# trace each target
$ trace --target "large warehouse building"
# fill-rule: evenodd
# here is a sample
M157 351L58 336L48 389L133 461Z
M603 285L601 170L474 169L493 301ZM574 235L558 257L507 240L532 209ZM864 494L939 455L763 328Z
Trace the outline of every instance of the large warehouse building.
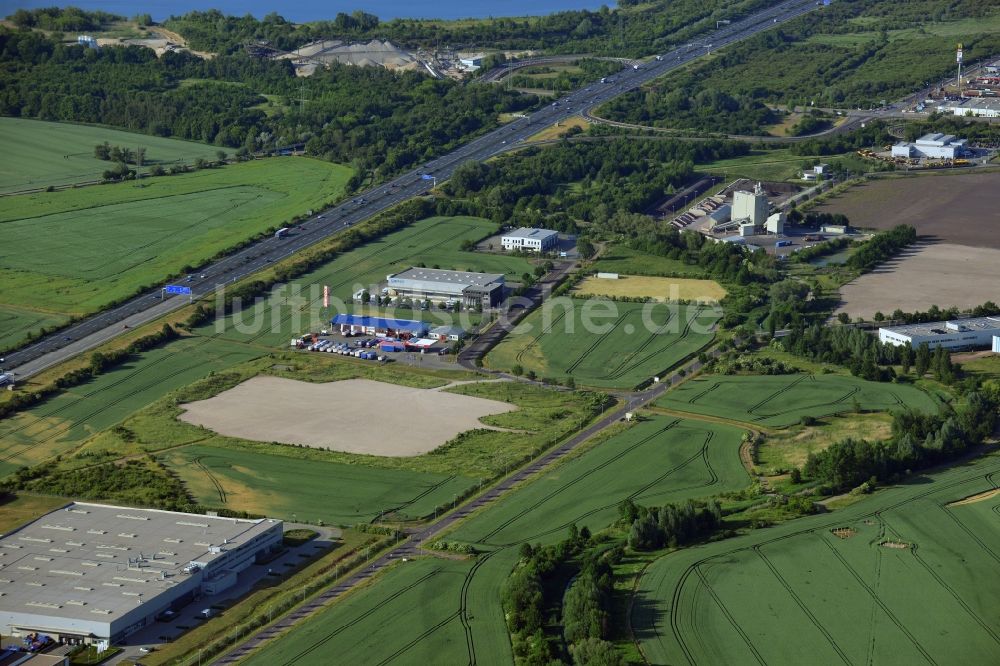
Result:
M558 244L558 232L550 230L533 228L526 228L522 227L501 236L501 245L504 250L513 250L532 251L541 253L555 248Z
M1000 335L1000 317L993 316L942 322L937 322L879 328L879 338L881 342L899 346L908 343L915 348L925 343L931 348L943 347L949 349L990 348L993 336Z
M466 307L480 307L484 309L497 306L503 299L505 277L501 274L490 274L423 268L411 268L400 273L387 275L387 287L392 295L402 298L410 298L416 300L429 300L433 302L460 302Z
M922 136L912 143L902 142L892 146L891 153L893 157L945 159L954 159L961 156L965 153L966 139L958 139L953 135L948 135L940 133L933 133Z
M69 644L90 643L104 640L116 643L149 624L166 610L177 610L201 595L216 595L237 583L237 574L282 545L283 522L266 519L251 520L83 503L72 503L0 538L0 626L16 637L37 631Z
M1000 117L1000 98L990 97L981 97L977 98L968 98L955 102L948 102L937 107L938 112L945 113L950 113L956 116L963 116L994 118Z

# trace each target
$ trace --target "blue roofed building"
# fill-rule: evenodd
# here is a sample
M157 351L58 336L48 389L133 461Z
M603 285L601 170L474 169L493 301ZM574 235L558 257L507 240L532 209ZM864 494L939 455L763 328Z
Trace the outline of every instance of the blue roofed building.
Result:
M425 336L429 329L429 325L420 321L348 314L337 314L331 321L332 326L338 327L342 335L356 335L360 334L373 335L381 335L404 338Z

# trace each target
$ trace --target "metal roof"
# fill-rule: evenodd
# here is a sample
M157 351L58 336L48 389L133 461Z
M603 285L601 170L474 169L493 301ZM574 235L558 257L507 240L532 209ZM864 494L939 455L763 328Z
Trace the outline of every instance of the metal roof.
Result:
M557 236L559 232L551 230L535 228L524 228L522 227L508 233L503 233L502 238L542 239L543 240L552 236Z
M338 314L330 321L334 325L342 325L362 327L371 327L379 329L385 329L422 332L428 330L428 323L413 320L393 319L371 316L365 316L349 314Z
M993 316L932 322L886 327L881 327L885 330L899 335L912 336L922 336L953 335L958 332L982 332L995 331L1000 332L1000 317Z
M504 274L493 274L414 267L400 273L387 276L387 280L403 280L418 281L467 286L485 286L495 282L504 283Z

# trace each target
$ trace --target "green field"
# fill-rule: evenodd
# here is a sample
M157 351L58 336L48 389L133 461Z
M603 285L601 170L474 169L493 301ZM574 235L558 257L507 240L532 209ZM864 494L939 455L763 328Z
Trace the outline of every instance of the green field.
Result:
M218 147L189 141L164 138L93 126L4 117L0 121L0 145L4 145L4 159L0 167L0 193L99 180L103 171L111 166L110 162L97 159L94 155L94 147L106 141L113 146L135 148L146 147L146 164L168 166L175 163L192 164L198 157L215 160Z
M874 496L831 514L810 516L737 538L688 548L664 556L648 567L640 580L632 608L631 627L641 650L650 663L726 664L991 664L1000 652L1000 625L995 602L1000 592L1000 581L995 574L1000 558L1000 532L996 528L1000 495L984 496L979 502L949 507L950 502L995 489L1000 460L994 455L878 492Z
M308 460L280 455L281 449L276 447L275 455L257 452L209 446L193 445L169 451L160 458L184 481L188 490L199 503L208 506L232 507L244 511L314 523L350 525L375 519L381 511L392 512L400 519L417 519L434 513L435 507L452 502L455 495L462 493L477 481L466 477L395 469L391 470L318 460Z
M41 328L61 324L68 320L68 316L4 305L0 305L0 350L8 349L17 345L28 334Z
M485 219L468 217L433 217L421 221L343 254L316 270L297 278L294 286L297 292L284 291L270 296L265 302L266 306L240 316L227 318L222 336L228 339L274 345L285 345L290 336L316 329L329 322L334 310L322 308L322 285L329 286L332 298L341 300L350 306L352 295L362 288L370 288L385 280L388 274L398 272L420 263L430 267L506 274L508 279L519 279L522 274L531 270L531 264L525 258L461 251L460 246L463 240L478 240L495 231L495 225ZM437 309L424 313L398 308L393 314L402 318L424 319L436 323L447 323ZM218 330L216 323L199 329L207 335Z
M488 367L509 370L517 364L541 377L563 378L572 377L578 385L622 388L634 386L659 374L706 346L713 338L714 325L721 313L718 307L596 301L563 298L550 301L530 315L487 356L485 363Z
M114 300L132 294L141 286L154 284L189 264L196 265L222 250L340 196L350 171L345 167L307 158L274 158L191 173L125 183L6 198L0 218L0 304L67 314L82 314L96 311Z
M853 411L857 405L864 411L886 411L908 409L932 413L938 409L938 402L925 392L912 386L871 382L853 377L834 375L793 374L772 376L729 376L713 375L688 381L657 400L657 406L673 410L723 418L772 427L785 427L798 422L802 416L822 417Z
M707 277L706 271L698 265L690 265L680 260L642 253L623 245L609 245L592 266L593 272L608 272L635 275L682 277L691 277L698 278Z
M400 564L370 586L359 591L275 641L249 659L247 664L328 664L330 654L343 655L344 662L423 664L427 663L511 663L513 659L500 600L500 588L517 559L517 545L524 542L552 543L565 538L570 522L598 530L617 518L617 506L626 496L649 506L742 488L750 480L737 459L742 430L728 426L657 417L638 424L607 439L474 516L445 538L477 543L486 553L474 561L454 562L426 559Z
M104 374L85 384L68 390L37 406L0 421L0 479L21 466L36 464L52 456L69 452L94 434L110 427L170 392L209 374L263 354L262 350L206 338L187 338L142 354L135 360Z

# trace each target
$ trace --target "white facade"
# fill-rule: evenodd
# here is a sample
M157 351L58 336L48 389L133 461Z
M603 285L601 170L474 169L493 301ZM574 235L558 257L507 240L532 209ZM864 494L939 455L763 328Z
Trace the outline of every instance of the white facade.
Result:
M1000 353L1000 335L995 335L992 339L992 351L995 353Z
M925 343L931 348L943 347L952 350L989 347L991 343L996 346L995 338L1000 334L1000 317L982 317L970 319L879 328L879 338L881 342L899 346L909 343L914 349Z
M504 250L516 250L540 252L544 252L554 248L558 245L558 232L544 229L528 228L520 228L501 236L501 244Z
M912 157L938 159L954 159L961 156L965 151L966 139L958 139L954 136L940 133L933 133L922 136L913 143L900 142L892 147L892 157Z
M768 216L766 223L766 231L769 233L778 234L782 234L784 230L785 215L784 212L779 212Z
M732 221L739 221L746 220L755 226L763 226L769 213L770 207L766 195L762 190L759 182L754 192L738 191L734 193L732 209Z
M951 102L938 106L937 111L944 113L951 113L956 116L968 116L994 118L1000 117L1000 98L994 98L982 97L964 99L958 102Z

